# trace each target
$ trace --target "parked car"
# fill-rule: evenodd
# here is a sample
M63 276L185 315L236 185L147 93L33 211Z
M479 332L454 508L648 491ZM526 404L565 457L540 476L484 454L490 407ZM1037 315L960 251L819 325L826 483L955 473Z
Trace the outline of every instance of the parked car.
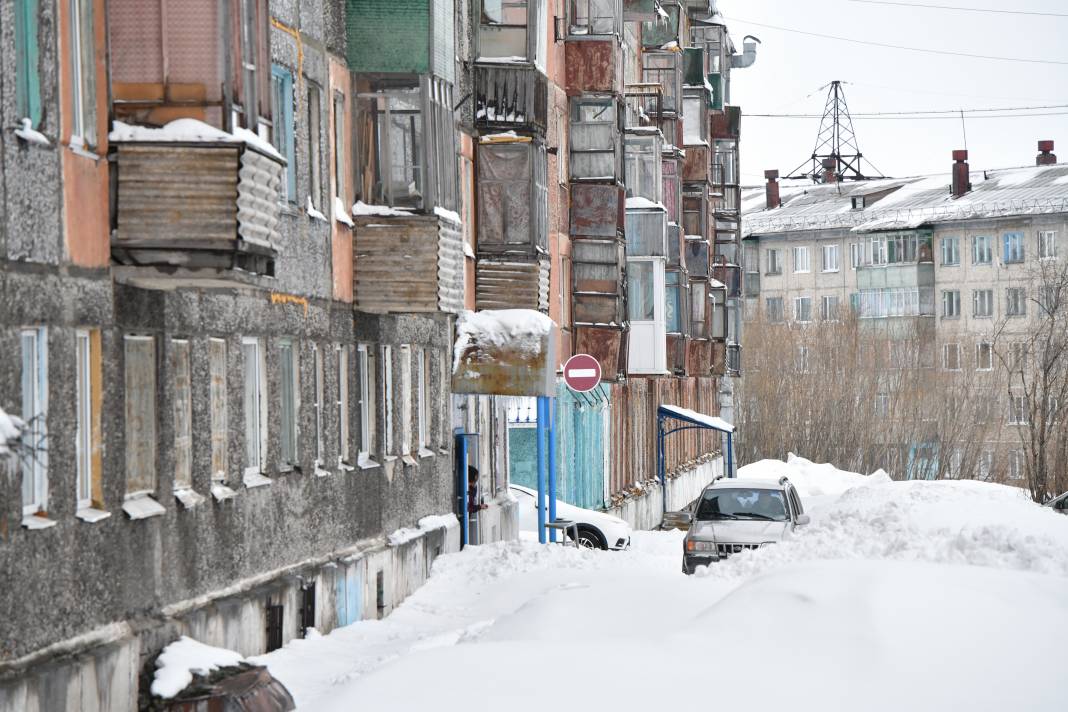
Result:
M1045 506L1051 507L1057 513L1068 515L1068 492L1066 492L1061 495L1048 502Z
M617 550L626 549L630 545L631 528L624 520L605 513L579 507L557 500L556 505L557 518L573 521L577 525L578 545L587 548ZM536 491L523 486L511 484L508 489L519 501L519 525L521 530L537 533L538 528L537 495Z
M757 480L718 479L704 489L691 513L691 523L683 544L683 573L693 574L697 566L706 565L725 559L734 554L776 543L792 536L795 528L810 523L810 517L804 513L800 498L790 481L784 476L777 483Z

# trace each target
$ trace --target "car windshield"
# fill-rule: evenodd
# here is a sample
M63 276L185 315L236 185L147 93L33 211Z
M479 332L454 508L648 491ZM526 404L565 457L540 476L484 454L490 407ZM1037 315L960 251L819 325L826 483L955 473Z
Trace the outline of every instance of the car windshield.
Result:
M714 489L704 492L697 508L696 519L701 520L752 519L757 520L787 521L787 512L782 492L775 490L734 488L732 489Z

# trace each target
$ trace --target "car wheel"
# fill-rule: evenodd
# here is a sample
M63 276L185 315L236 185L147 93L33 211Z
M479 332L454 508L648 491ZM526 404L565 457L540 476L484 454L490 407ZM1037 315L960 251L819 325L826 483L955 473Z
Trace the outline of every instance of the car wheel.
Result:
M682 573L686 575L693 575L694 571L688 567L684 561L682 565Z
M605 550L607 547L598 532L592 529L584 528L580 528L578 531L577 543L580 548Z

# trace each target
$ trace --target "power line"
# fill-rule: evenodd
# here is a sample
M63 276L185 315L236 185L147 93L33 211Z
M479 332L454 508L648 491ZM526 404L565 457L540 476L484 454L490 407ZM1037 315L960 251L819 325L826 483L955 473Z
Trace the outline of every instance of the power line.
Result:
M888 0L848 0L846 1L857 3L915 8L946 10L964 12L999 14L1068 18L1068 14L1051 12L1007 10L978 8L918 3L895 2Z
M1068 61L1056 60L1047 60L986 55L913 47L868 41L800 30L746 20L738 18L724 18L731 21L787 32L856 44L908 51L932 54L1001 61L1037 64L1063 65L1068 67Z
M960 120L960 111L956 115L934 116L905 116L883 115L853 115L854 120L893 120L906 121L929 120ZM999 119L1008 118L1019 119L1035 117L1060 116L1068 116L1068 111L1062 112L1025 113L1015 114L990 114L969 116L970 119ZM743 114L747 118L803 119L821 118L821 115L807 114Z
M918 115L951 114L958 116L962 112L966 114L979 113L990 113L1024 111L1033 111L1049 109L1068 109L1068 104L1061 105L1042 105L992 108L959 109L941 110L913 110L878 112L869 112L851 113L853 117L909 116ZM803 116L807 118L819 117L823 114L784 114L768 113L766 114L745 114L749 116L765 116L769 117L790 116Z

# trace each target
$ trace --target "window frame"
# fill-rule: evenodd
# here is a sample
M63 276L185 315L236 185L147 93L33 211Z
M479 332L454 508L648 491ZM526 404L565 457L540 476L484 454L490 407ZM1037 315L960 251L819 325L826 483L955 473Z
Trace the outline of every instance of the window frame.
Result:
M973 312L972 317L981 319L994 317L994 289L977 289L973 291ZM980 308L982 301L987 309L981 310ZM985 294L986 299L982 299Z
M157 340L155 336L139 334L125 334L123 338L124 348L124 368L125 386L124 391L126 440L125 444L126 466L125 495L126 499L154 493L158 491L158 475L157 460L158 456L157 437L159 431L157 394L158 374L157 361ZM150 417L144 419L142 430L137 430L131 423L131 374L134 370L131 366L132 357L131 345L137 343L150 344L148 372L151 376L150 382L144 389L147 394L147 410ZM146 479L150 480L148 487L131 488L130 475L138 469L132 459L136 456L137 450L131 446L132 442L141 444L147 451L147 462L145 467L152 472L146 474Z
M372 425L373 412L372 401L371 368L372 360L370 351L367 344L357 344L358 383L360 406L360 441L358 447L358 462L365 462L369 460L374 448L374 429Z
M821 295L820 300L820 320L826 322L837 322L839 319L839 299L837 295Z
M960 266L960 240L959 236L947 236L940 238L941 256L941 261L940 266L946 267L951 266ZM949 255L949 259L947 259L947 252Z
M289 68L279 64L273 64L271 72L271 90L273 122L272 127L272 143L278 152L285 157L286 164L283 168L283 177L280 183L281 202L294 204L297 200L297 167L295 155L295 142L293 74Z
M277 356L278 360L279 412L280 425L279 450L278 457L283 469L299 469L300 463L300 370L299 342L293 339L284 338L278 340ZM290 389L290 398L286 399L286 384ZM287 440L291 451L287 451Z
M93 458L96 422L94 416L93 403L95 399L93 371L93 347L91 331L87 329L76 329L75 335L76 381L76 417L75 440L76 478L76 509L81 510L91 508L93 504L93 481L94 477Z
M334 185L333 196L341 202L342 206L346 205L346 182L347 133L345 129L346 125L346 97L343 91L335 89L332 94L334 161Z
M312 342L311 347L313 359L313 399L314 427L316 442L314 465L318 470L326 466L326 451L324 431L325 409L325 388L323 351L316 342Z
M310 207L321 212L323 207L322 139L322 86L305 76L305 80L307 96L307 111L306 118L308 125L307 159L309 172L308 197Z
M765 297L765 313L767 316L768 323L780 324L785 322L784 301L782 296L775 297ZM772 302L777 303L777 309L772 308Z
M1009 410L1008 425L1028 425L1030 422L1030 416L1028 399L1027 395L1009 394Z
M1007 232L1002 234L1003 251L1002 258L1003 264L1019 264L1025 262L1025 240L1023 232Z
M337 364L337 397L335 401L335 406L337 411L338 459L339 467L352 467L351 456L351 417L350 413L351 393L350 373L351 369L351 347L347 344L336 344L334 348ZM358 453L358 462L360 457Z
M568 174L572 180L604 178L621 178L624 174L622 149L623 145L620 117L620 108L616 100L610 96L588 95L572 97L569 102L568 127ZM583 120L590 108L604 106L602 113L610 110L610 116L601 120ZM610 171L603 170L605 156L610 156L612 167Z
M799 296L794 298L794 306L795 304L794 316L797 323L812 323L812 296ZM802 319L802 305L807 305L805 309L808 318Z
M809 246L792 246L793 274L802 274L811 272L811 264ZM804 255L804 268L801 269L799 256Z
M822 267L821 271L824 273L836 273L840 271L840 252L838 243L830 245L821 245L821 251ZM833 255L833 258L829 260L827 255Z
M981 341L976 344L976 371L993 371L993 342ZM984 353L986 357L985 361L987 365L984 366Z
M245 430L246 442L244 475L262 475L266 470L268 450L268 396L266 378L266 357L260 337L247 337L242 337L242 353L244 364L243 385ZM255 442L249 440L250 424L254 424ZM254 420L250 422L249 404L254 405ZM249 376L250 363L256 365L252 380ZM249 389L250 382L255 383L255 391L250 394ZM255 446L255 458L253 458L252 446ZM251 355L246 347L252 347Z
M567 32L569 36L587 37L602 36L611 36L620 34L622 22L622 4L613 0L568 0L566 8L567 16ZM593 6L597 3L601 4L600 12L606 6L611 10L615 10L609 15L593 15ZM578 12L578 5L586 5L585 24L581 24L581 20ZM607 27L605 23L598 24L597 20L610 20Z
M993 264L992 253L992 243L990 235L978 235L972 237L972 264L976 266L989 266Z
M417 431L417 444L419 453L423 454L427 451L429 444L429 427L428 394L427 389L429 380L427 376L427 365L426 350L422 348L415 349L416 391Z
M765 275L771 276L778 275L782 275L783 264L779 258L780 248L766 248L765 252L766 258L766 268Z
M70 146L90 150L96 145L95 38L93 0L68 0L69 46L68 68L70 73L71 105Z
M943 370L952 371L962 371L960 343L953 342L943 344L942 349L942 366ZM953 354L953 359L950 358L950 354Z
M26 425L22 435L21 472L22 479L21 488L23 516L30 516L48 510L48 481L49 477L48 438L49 381L48 376L48 330L45 326L24 327L20 331L22 402L21 418ZM27 372L27 364L32 364L31 370Z
M1038 230L1038 255L1040 260L1048 260L1050 261L1058 259L1058 230Z
M383 441L382 445L384 455L388 459L394 456L394 407L392 345L383 343L380 348L380 354L382 374L383 408Z
M174 459L173 485L175 493L193 489L192 410L193 387L192 382L192 346L190 340L183 338L171 338L170 343L170 372L173 397L173 437ZM185 391L184 405L180 392ZM179 455L183 448L187 452L183 455Z
M14 0L14 35L15 55L16 111L19 119L26 118L30 120L30 128L39 128L42 117L42 105L40 83L39 49L38 40L40 7L39 0Z
M960 290L942 290L942 319L957 319L961 317L961 303Z
M229 437L228 350L227 340L221 338L211 337L208 341L209 396L211 444L211 474L210 478L213 483L223 484L228 480L229 462ZM221 463L222 469L216 467Z
M1014 318L1025 317L1027 313L1027 291L1025 287L1006 287L1006 293L1005 316Z

